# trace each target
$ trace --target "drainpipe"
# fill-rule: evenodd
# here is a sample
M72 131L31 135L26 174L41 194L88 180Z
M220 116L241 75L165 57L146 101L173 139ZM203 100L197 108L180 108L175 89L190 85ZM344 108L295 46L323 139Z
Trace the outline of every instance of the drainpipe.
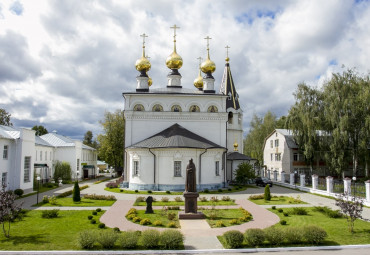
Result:
M225 147L226 149L224 153L224 175L223 188L226 188L226 183L227 167L227 153L228 149L227 146L227 139L228 131L227 133L228 128L227 130L228 121L225 122L226 128L226 143ZM231 170L231 176L232 174L232 168Z
M156 155L152 152L150 148L149 147L149 151L154 157L154 174L153 172L154 180L154 187L155 189L156 179ZM157 189L158 191L158 188Z
M205 151L200 154L199 159L199 187L201 187L201 156L208 151L207 150L206 148Z

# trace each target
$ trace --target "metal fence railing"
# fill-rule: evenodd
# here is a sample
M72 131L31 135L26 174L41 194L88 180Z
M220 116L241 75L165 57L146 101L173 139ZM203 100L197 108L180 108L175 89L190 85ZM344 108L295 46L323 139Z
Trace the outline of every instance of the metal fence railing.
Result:
M327 190L326 183L326 179L324 178L318 178L318 184L317 189L323 190Z
M344 193L344 185L342 180L334 180L333 183L333 192L336 193Z
M365 183L351 183L351 194L355 196L364 197L365 199L366 195L366 190Z

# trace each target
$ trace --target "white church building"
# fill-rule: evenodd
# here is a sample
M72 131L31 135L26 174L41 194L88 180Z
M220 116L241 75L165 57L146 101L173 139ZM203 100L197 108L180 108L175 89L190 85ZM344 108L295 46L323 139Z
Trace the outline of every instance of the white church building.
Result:
M145 33L143 37L143 53L141 58L137 60L136 67L138 71L136 91L122 93L125 100L124 110L125 122L125 152L124 181L121 186L133 190L184 190L186 167L191 158L196 166L196 174L197 190L224 188L232 175L226 173L233 169L226 169L227 153L243 147L242 111L231 75L228 56L226 60L225 69L219 94L216 92L214 84L215 80L212 74L216 68L215 63L210 59L208 40L207 45L208 57L200 66L199 75L195 80L193 89L182 87L180 69L183 63L182 58L176 53L176 25L175 28L173 53L166 59L166 64L170 71L167 77L169 82L163 88L151 89L152 81L148 75L151 65L149 61L145 56ZM202 79L200 70L206 75Z

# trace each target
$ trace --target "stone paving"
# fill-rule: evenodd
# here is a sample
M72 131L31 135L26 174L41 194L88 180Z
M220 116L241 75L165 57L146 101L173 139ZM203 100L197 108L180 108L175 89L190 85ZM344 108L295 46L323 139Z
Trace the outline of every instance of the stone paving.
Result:
M257 205L247 199L250 195L263 193L263 188L255 187L257 188L248 188L247 190L235 193L228 193L216 195L214 194L202 194L202 196L209 198L215 196L221 197L228 196L236 200L236 206L217 206L217 208L237 208L242 207L249 211L253 216L253 220L244 224L223 228L211 228L205 220L180 220L181 230L185 237L185 249L189 250L218 249L222 249L222 246L216 237L229 230L238 230L242 232L250 228L266 228L279 222L279 216L265 209L270 208L273 205ZM133 223L127 220L125 216L128 210L133 207L133 203L138 196L148 196L141 194L136 194L114 193L104 190L106 182L98 184L93 184L94 181L87 181L82 184L90 187L81 191L81 195L86 194L114 195L118 200L110 207L99 207L106 211L99 220L104 223L109 227L117 227L123 230L143 230L151 228ZM278 186L274 185L271 189L272 195L278 195L291 196L295 198L299 196L302 201L309 203L300 205L278 205L278 207L293 207L302 206L306 207L319 206L327 206L336 210L335 200ZM34 209L53 209L56 207L31 207L36 201L36 195L28 197L16 201L23 202L23 208ZM38 195L40 201L44 195L57 195L73 188L73 185L64 185L61 187ZM58 207L58 209L65 210L88 210L95 209L95 207ZM156 195L157 201L164 197L172 198L179 195L164 194ZM363 213L364 218L370 219L370 208L364 208ZM165 228L155 228L162 231ZM145 207L135 207L136 208L145 209ZM154 207L154 209L161 209L161 207Z

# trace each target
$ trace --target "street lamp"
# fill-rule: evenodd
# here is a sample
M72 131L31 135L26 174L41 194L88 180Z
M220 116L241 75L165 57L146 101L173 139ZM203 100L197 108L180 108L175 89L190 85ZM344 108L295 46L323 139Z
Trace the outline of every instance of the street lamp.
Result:
M356 178L354 175L352 179L354 182L354 197L356 197Z
M41 179L40 176L36 176L38 177L36 178L38 183L37 196L37 203L38 205L39 197L39 193L40 179Z
M296 189L297 175L297 171L294 171L294 179L295 189Z
M77 181L78 183L79 170L76 171L77 177Z

